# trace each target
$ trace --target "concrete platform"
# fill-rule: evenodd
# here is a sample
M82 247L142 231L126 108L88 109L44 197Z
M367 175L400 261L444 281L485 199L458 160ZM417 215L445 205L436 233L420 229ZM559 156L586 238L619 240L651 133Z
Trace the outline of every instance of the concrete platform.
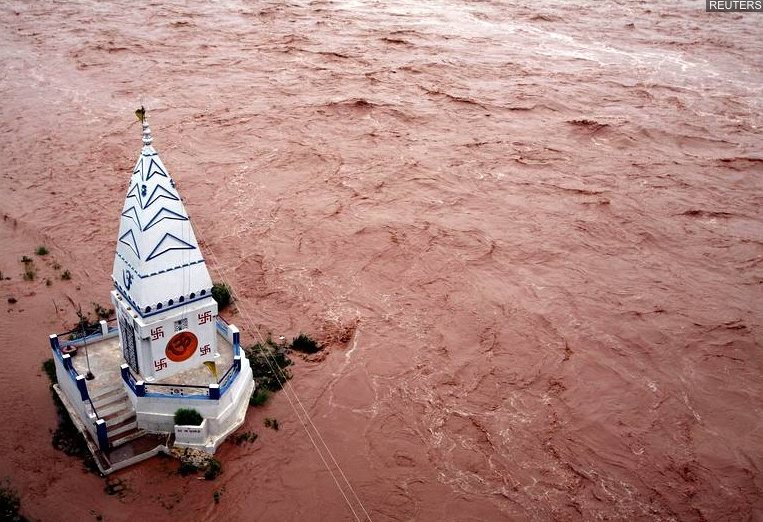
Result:
M96 396L122 382L120 371L120 365L124 363L118 336L109 338L99 339L84 346L79 346L76 354L72 356L72 362L76 371L85 376L88 371L88 360L94 378L86 382L91 395ZM234 352L232 344L218 332L217 337L217 347L218 351L215 355L218 377L214 377L207 367L203 364L171 377L146 383L153 384L198 385L205 386L214 383L228 371L233 363Z

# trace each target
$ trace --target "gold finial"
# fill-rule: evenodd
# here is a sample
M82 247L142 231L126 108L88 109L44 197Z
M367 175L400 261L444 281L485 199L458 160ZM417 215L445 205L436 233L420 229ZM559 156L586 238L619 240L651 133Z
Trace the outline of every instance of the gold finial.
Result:
M146 113L145 109L142 105L140 108L135 111L135 114L138 119L141 123L143 123L145 119L145 113Z

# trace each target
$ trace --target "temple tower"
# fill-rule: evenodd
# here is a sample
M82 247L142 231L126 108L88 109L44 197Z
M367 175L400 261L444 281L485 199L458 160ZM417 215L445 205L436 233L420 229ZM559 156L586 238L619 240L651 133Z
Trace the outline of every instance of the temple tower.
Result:
M149 124L143 116L143 148L132 173L121 216L112 276L115 289L110 294L116 311L123 358L133 371L149 382L164 379L213 360L217 351L215 321L218 312L217 303L211 296L212 282L188 216L174 182L153 146Z

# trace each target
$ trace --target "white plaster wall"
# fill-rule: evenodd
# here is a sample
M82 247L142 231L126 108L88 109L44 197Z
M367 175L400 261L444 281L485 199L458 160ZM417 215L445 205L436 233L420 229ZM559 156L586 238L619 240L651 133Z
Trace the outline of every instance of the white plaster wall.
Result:
M234 383L227 391L220 400L200 399L192 399L180 397L135 397L128 388L128 395L136 408L136 415L139 427L151 432L161 432L166 433L174 431L174 412L180 408L194 408L206 419L208 436L214 437L226 432L237 419L237 412L242 403L248 403L253 387L252 372L247 360L243 360L241 370Z

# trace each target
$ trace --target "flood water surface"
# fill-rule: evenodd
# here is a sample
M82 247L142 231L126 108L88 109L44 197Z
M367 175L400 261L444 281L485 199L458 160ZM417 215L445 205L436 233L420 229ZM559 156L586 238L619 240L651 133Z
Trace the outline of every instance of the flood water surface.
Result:
M705 13L702 1L623 2L375 1L216 2L201 6L173 0L148 4L83 0L79 2L4 2L0 9L1 271L11 279L2 281L0 400L5 425L0 443L0 471L20 490L25 515L40 520L204 519L209 520L747 520L762 516L761 323L763 267L761 108L763 65L759 15ZM110 497L101 480L50 446L56 415L39 365L49 356L46 335L70 327L76 305L107 302L120 209L140 144L140 127L131 112L142 103L147 107L156 147L178 184L215 280L228 279L238 295L238 311L229 316L252 344L259 335L313 334L328 345L320 358L296 358L292 386L249 414L244 429L260 434L255 443L225 444L217 454L225 472L213 483L177 475L175 461L156 459L116 474L126 489ZM52 250L47 259L35 255L36 280L24 281L21 259L43 243ZM278 418L278 432L263 426L265 417Z

